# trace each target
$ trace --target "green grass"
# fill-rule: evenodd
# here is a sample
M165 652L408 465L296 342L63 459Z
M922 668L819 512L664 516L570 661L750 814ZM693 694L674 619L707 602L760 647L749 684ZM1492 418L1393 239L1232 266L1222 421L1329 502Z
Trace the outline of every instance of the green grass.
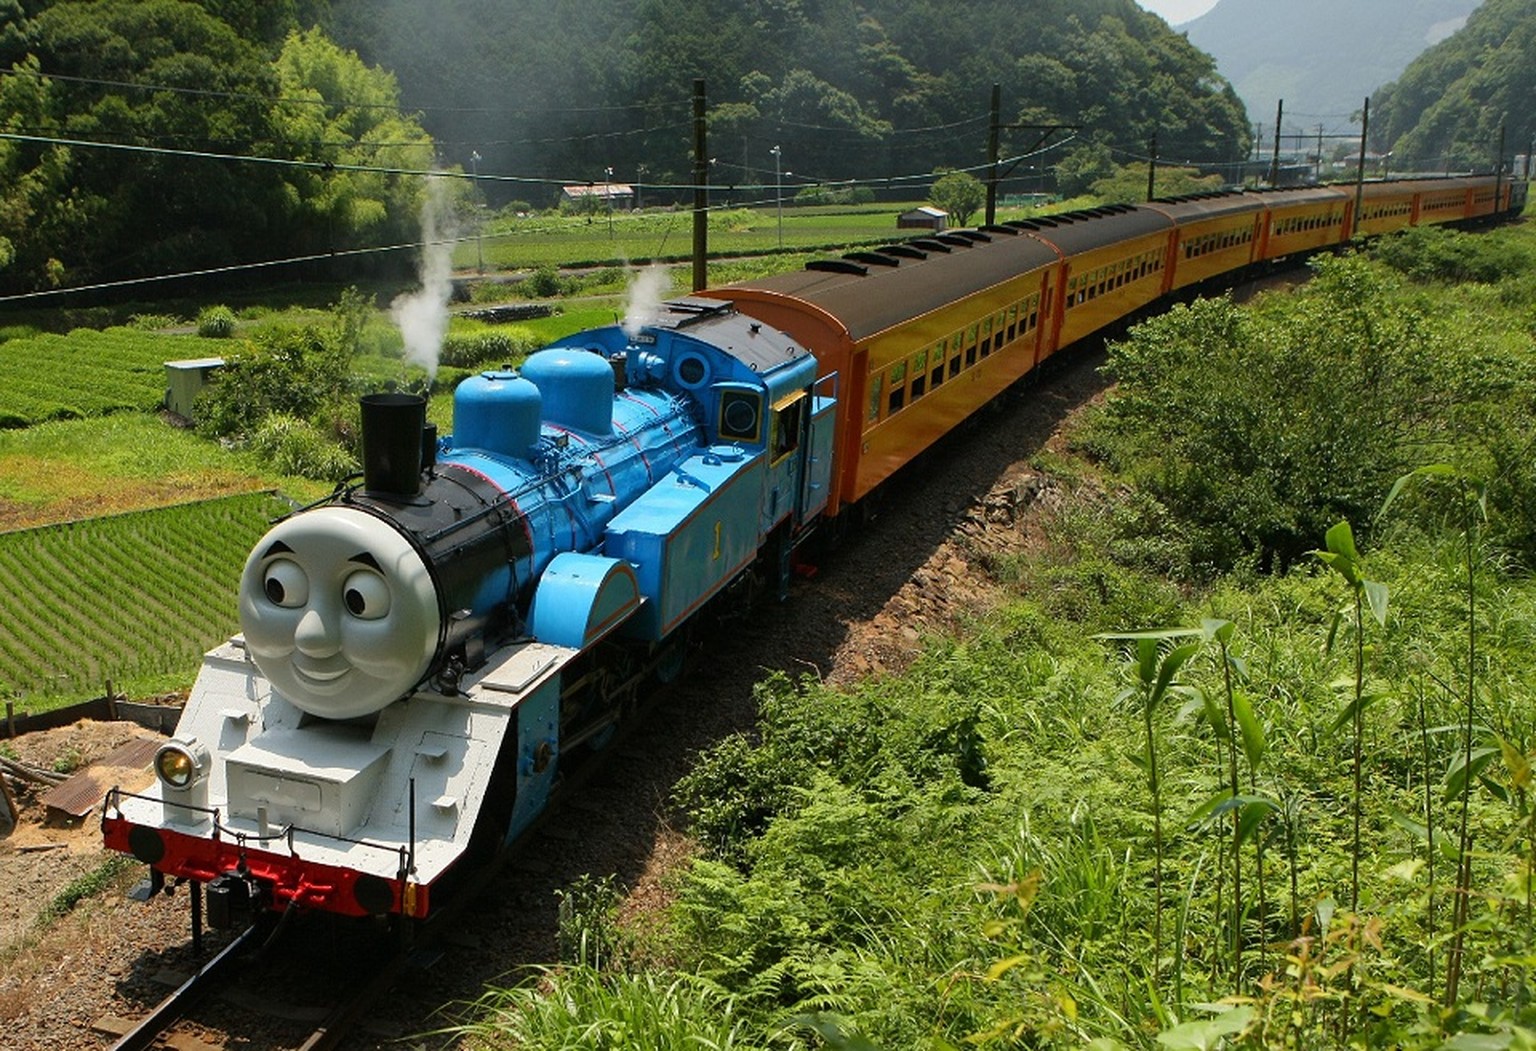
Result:
M568 266L639 263L654 260L680 260L689 258L692 250L692 215L689 211L615 215L611 228L606 214L593 217L546 215L501 221L481 236L479 247L488 269L511 270L547 265ZM839 211L786 209L782 243L785 247L872 243L896 238L895 216L900 209L888 206L877 211ZM772 209L735 209L711 213L709 247L712 255L750 254L777 251L780 247L778 220ZM475 241L462 241L455 253L455 266L472 270L478 262Z
M64 336L47 334L0 341L0 427L22 427L54 419L87 417L125 411L152 411L161 404L166 386L165 361L218 356L229 346L222 341L169 335L127 328L113 328L102 331L79 330Z
M280 487L304 500L322 492L316 483L275 476L244 454L232 453L185 430L167 425L158 416L141 413L122 413L92 419L56 421L24 429L0 430L0 531L49 522L181 502L260 487Z
M265 492L0 534L0 693L22 699L21 709L37 711L100 695L105 679L132 695L159 691L167 680L190 683L204 652L237 630L236 585L247 554L275 515L288 506Z
M692 212L680 210L674 212L614 213L611 228L606 212L591 217L544 214L496 220L478 238L464 238L454 252L455 267L473 271L482 255L487 270L514 270L546 266L626 265L655 260L686 260L692 252ZM924 202L891 202L859 206L784 207L782 227L775 207L733 208L717 203L709 222L708 249L713 257L747 256L791 251L889 243L913 237L913 231L896 229L896 215ZM1072 201L1044 208L1010 208L997 211L999 221L1075 207ZM984 221L978 212L971 224Z

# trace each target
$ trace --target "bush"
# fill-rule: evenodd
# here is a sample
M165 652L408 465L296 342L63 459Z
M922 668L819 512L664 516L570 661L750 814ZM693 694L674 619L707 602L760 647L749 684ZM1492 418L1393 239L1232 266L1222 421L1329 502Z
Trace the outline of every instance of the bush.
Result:
M335 483L358 470L357 462L351 455L311 424L287 415L275 414L267 417L256 430L250 442L251 449L279 473Z
M874 191L866 186L810 186L797 191L794 198L797 205L852 205L873 203L875 199Z
M128 327L138 330L147 331L155 331L177 327L185 323L181 319L173 315L165 314L133 314L129 320Z
M1227 299L1197 301L1134 329L1129 340L1111 348L1107 370L1119 381L1093 442L1178 520L1189 524L1190 564L1224 571L1253 556L1261 568L1284 568L1305 555L1337 520L1369 523L1396 478L1486 427L1486 408L1512 367L1435 322L1428 304L1398 289L1390 274L1354 256L1318 260L1313 284L1272 308L1239 308Z
M566 290L566 283L553 266L545 265L539 267L528 277L523 280L520 287L526 295L544 298L556 297Z
M504 330L491 330L465 335L449 335L443 342L439 358L439 365L461 368L473 368L486 365L514 364L526 357L529 352L537 348L539 341L529 333Z
M226 363L196 400L193 415L198 431L205 436L244 438L251 435L268 415L278 413L301 419L314 419L321 407L351 396L352 355L335 335L312 328L294 332L276 332L225 356Z
M207 338L228 339L234 334L236 319L232 310L226 306L218 305L205 308L199 312L196 323L198 335Z
M1497 233L1475 235L1438 226L1420 226L1401 231L1378 241L1372 251L1374 257L1419 282L1435 281L1493 283L1528 271L1532 263L1530 251Z

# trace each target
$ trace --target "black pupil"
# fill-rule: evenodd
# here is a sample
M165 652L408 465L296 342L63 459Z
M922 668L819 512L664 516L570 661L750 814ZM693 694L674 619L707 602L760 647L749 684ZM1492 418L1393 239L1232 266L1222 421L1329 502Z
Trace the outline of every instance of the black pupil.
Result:
M359 616L363 614L366 608L366 602L362 594L356 589L348 589L345 594L345 600L347 607L352 614Z
M268 577L265 583L265 592L270 601L280 604L283 600L285 595L285 591L280 581L274 577Z

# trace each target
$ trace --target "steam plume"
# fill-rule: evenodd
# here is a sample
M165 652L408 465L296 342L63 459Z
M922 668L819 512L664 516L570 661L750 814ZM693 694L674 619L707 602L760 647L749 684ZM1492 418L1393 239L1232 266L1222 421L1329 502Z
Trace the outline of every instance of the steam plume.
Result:
M628 338L635 339L642 327L655 323L660 315L660 303L670 288L671 279L670 272L665 266L653 263L638 273L630 284L627 295L626 311L621 327Z
M453 227L451 206L445 180L433 177L428 179L421 213L423 241L418 267L421 289L400 295L391 303L391 314L404 337L406 360L422 365L427 370L429 383L434 379L439 362L442 343L449 324L448 304L452 293L451 264Z

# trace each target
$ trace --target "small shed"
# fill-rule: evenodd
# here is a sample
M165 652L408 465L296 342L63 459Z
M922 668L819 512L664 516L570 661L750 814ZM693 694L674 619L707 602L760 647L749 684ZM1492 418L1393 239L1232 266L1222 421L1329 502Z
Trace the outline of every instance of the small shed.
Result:
M937 232L947 230L948 212L932 206L922 206L899 214L897 220L897 229L919 229Z
M166 386L165 407L170 411L190 420L194 400L207 384L210 376L225 364L223 357L178 360L163 363L166 370Z
M566 203L577 204L587 200L595 200L600 210L612 209L617 210L627 210L633 207L636 192L631 184L601 183L592 184L570 185L562 187L562 201Z

